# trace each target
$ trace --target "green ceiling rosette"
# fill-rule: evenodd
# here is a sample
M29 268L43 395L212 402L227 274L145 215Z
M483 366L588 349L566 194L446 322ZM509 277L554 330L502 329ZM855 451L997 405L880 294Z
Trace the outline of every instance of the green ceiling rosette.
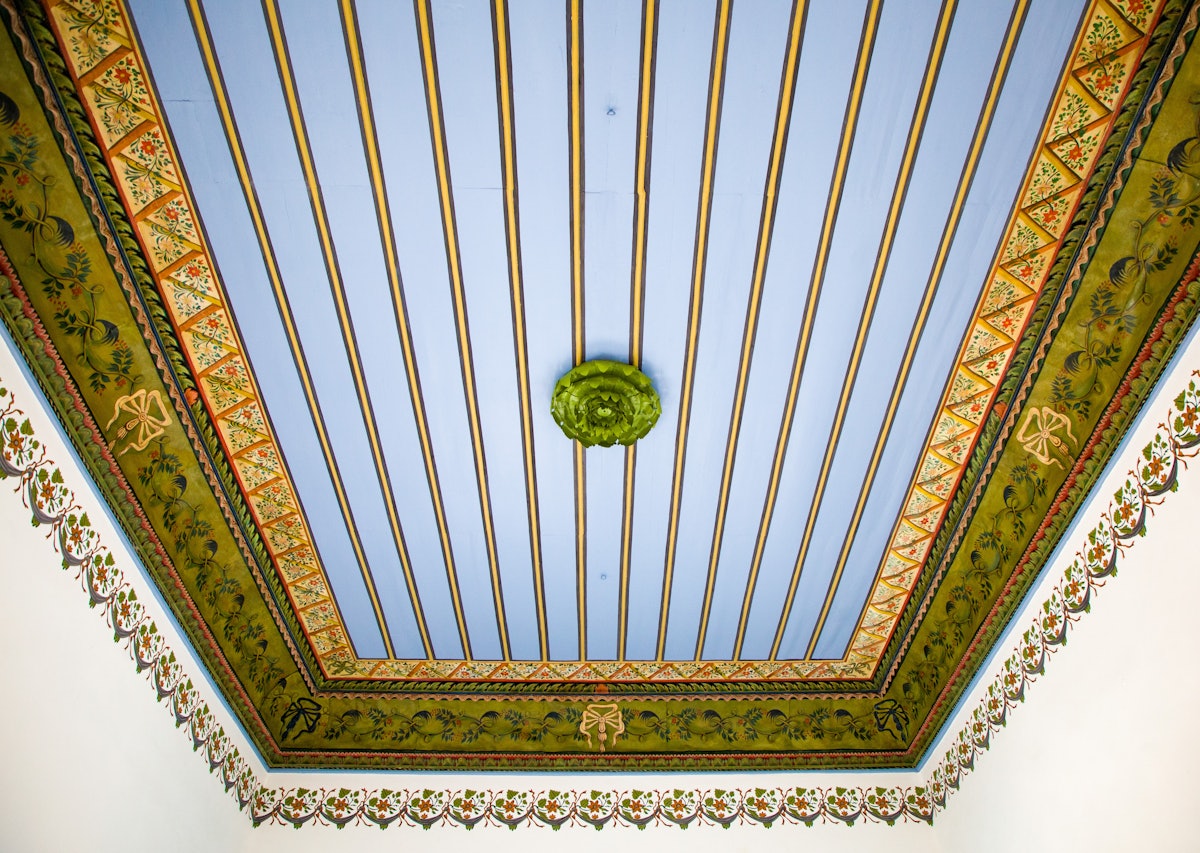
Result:
M591 360L580 364L558 379L552 396L551 412L556 422L567 436L586 446L630 445L647 434L653 427L661 414L660 400L649 378L632 365L606 360Z

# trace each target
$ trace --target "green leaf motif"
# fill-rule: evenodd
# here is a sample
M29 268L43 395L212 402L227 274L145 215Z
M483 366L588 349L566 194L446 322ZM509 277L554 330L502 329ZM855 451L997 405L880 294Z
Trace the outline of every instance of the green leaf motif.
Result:
M556 384L551 400L551 412L556 422L567 436L586 446L630 445L647 434L661 415L660 400L649 378L632 365L606 360L593 360L582 363L561 377Z

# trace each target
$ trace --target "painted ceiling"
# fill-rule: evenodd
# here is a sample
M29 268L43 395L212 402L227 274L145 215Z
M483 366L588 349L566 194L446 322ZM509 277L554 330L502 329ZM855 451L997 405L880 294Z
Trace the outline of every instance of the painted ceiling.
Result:
M1061 2L669 2L443 3L0 0L0 315L141 559L268 765L606 769L915 766L1054 547L1198 310L1196 217L1200 216L1200 54L1189 53L1198 10L1181 0ZM647 374L662 400L658 425L632 447L586 447L565 437L549 412L556 379L589 358L632 363Z

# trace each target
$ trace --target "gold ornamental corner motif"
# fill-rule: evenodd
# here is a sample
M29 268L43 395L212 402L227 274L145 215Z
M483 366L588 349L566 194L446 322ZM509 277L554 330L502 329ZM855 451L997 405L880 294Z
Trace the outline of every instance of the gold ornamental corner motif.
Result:
M1055 451L1069 452L1066 442L1055 433L1061 429L1065 431L1066 436L1073 444L1076 440L1071 429L1070 418L1048 406L1044 406L1039 409L1031 410L1015 438L1023 447L1043 464L1063 467L1062 462L1051 453Z
M624 733L625 729L619 705L615 703L589 704L584 710L579 728L580 732L586 736L588 745L592 748L592 735L595 733L600 751L604 753L606 740L609 746L614 746L618 737Z
M139 451L144 450L152 440L164 434L171 421L159 390L139 389L131 394L122 397L116 401L113 416L106 425L105 430L111 429L114 424L124 416L128 416L117 432L114 443L120 442L130 436L130 441L117 455L122 455L130 450Z

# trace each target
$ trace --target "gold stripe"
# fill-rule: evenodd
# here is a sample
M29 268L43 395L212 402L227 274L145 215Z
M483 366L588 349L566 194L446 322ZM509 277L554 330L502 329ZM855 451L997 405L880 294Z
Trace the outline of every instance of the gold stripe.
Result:
M870 62L882 6L882 0L871 0L866 11L853 80L849 94L838 152L809 286L809 293L800 330L778 439L773 459L768 489L757 535L732 658L739 661L748 621L750 609L763 556L766 539L778 493L778 488L794 415L800 382L804 369L814 321L820 298L833 230L840 207L848 163L856 128L868 66Z
M517 191L516 139L511 72L511 51L509 39L509 24L506 0L493 0L493 25L495 37L498 106L501 121L500 138L510 285L513 310L514 348L516 353L518 386L520 400L524 466L530 534L530 543L540 654L542 660L549 659L548 638L536 474L527 342L523 289Z
M762 290L772 236L783 163L792 113L794 95L807 9L806 0L794 0L780 85L780 95L766 181L748 307L723 468L695 654L695 660L701 660L709 621L727 512L729 496L761 303Z
M440 201L461 365L464 390L468 412L481 513L484 529L501 650L503 660L510 660L511 656L488 484L481 425L470 344L468 320L454 212L447 144L445 138L434 50L435 46L428 0L414 0L419 32L419 41Z
M635 170L635 188L634 244L631 282L630 363L641 368L644 325L645 261L648 224L649 192L657 23L657 0L643 0L642 48L638 110L637 147ZM636 467L636 445L629 445L625 451L618 633L618 660L625 660L627 637L629 581L630 574L634 509L634 487Z
M395 658L395 652L369 564L353 515L343 481L335 463L331 444L302 346L277 264L261 207L253 182L224 84L208 25L199 0L188 0L189 11L233 159L262 252L264 263L309 409L339 506L382 637L389 658Z
M714 37L714 51L710 75L708 109L703 154L691 294L689 309L687 345L685 354L676 441L673 477L656 656L660 661L664 657L683 482L688 427L706 267L706 252L711 210L712 190L718 141L720 111L723 92L732 0L719 0Z
M880 287L888 265L896 231L938 75L956 5L955 0L946 0L943 5L938 27L927 65L926 71L888 213L851 357L844 380L830 436L827 443L815 494L810 510L790 589L772 651L773 660L781 643L789 610L794 598L794 588L803 569L812 532L844 424L844 417L855 383ZM804 657L811 658L830 607L834 590L840 581L843 564L835 570L828 593Z
M376 209L396 322L427 480L430 490L438 533L457 627L465 658L470 660L472 655L440 483L433 454L431 435L426 413L410 323L408 318L383 169L366 73L358 21L352 0L341 0L341 13L355 90L367 162ZM409 595L417 595L413 586Z
M1029 0L1017 0L1009 22L1005 40L995 66L954 200L942 235L920 307L912 327L908 342L854 512L837 561L829 589L813 634L814 646L823 628L847 562L890 432L934 298L940 285L944 268L991 124L1005 78L1027 13ZM861 624L862 614L855 624Z
M582 0L567 0L568 78L568 106L570 177L570 223L572 302L572 338L573 362L577 365L585 359L583 240L584 207L583 202L583 17ZM575 495L576 566L578 623L579 630L578 655L581 660L587 660L586 595L586 460L583 446L578 442L573 443L573 459Z
M432 649L424 616L416 591L415 581L400 522L381 441L349 310L348 302L308 137L286 42L283 32L277 0L263 0L269 31L297 148L299 154L341 332L370 446L379 486L388 516L390 529L408 588L418 629L427 655L432 657Z
M631 570L632 538L635 494L634 488L636 472L636 444L625 447L622 497L623 503L620 563L620 572L617 661L625 661L628 629L628 611L629 581ZM631 358L631 363L638 365Z
M813 532L843 428L846 411L853 391L883 278L891 251L932 97L938 76L956 6L956 0L944 0L907 140L875 263L838 402L805 526L791 581L770 654L771 661L776 659L806 560ZM812 637L804 659L810 658L816 640Z

